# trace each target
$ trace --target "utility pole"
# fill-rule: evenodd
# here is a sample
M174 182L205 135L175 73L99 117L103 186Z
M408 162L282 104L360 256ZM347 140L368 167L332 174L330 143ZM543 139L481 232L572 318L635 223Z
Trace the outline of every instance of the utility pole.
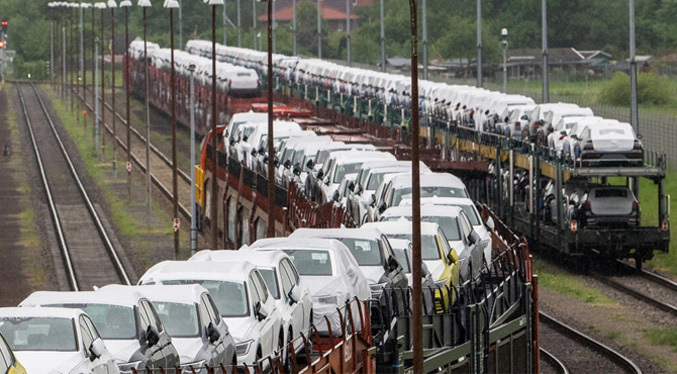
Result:
M422 0L422 29L423 29L422 33L423 53L423 79L426 80L428 79L428 56L427 25L427 0ZM412 101L414 100L418 101L418 97L414 98L412 95Z
M292 0L292 22L293 44L293 55L297 57L297 38L296 7L296 0Z
M238 48L241 48L241 9L240 4L241 6L241 0L237 0L236 4L237 8L237 26L238 44Z
M99 154L99 128L100 124L99 119L100 119L99 114L99 97L98 76L99 72L98 67L98 38L94 37L95 48L94 51L94 62L95 66L94 73L94 79L95 89L94 87L95 95L95 114L94 125L95 143L95 147L97 155Z
M477 81L476 86L481 88L483 86L482 65L482 28L481 5L481 0L477 0Z
M190 241L191 255L194 255L197 251L197 210L195 194L195 166L196 162L195 155L195 111L194 88L194 72L196 67L193 63L189 65L190 77L190 139L191 181L191 222Z
M53 89L54 87L54 67L55 69L54 60L54 26L53 21L50 21L50 81Z
M542 0L541 4L542 6L542 102L547 103L550 101L549 96L549 68L548 55L547 32L547 0Z
M322 60L322 47L321 26L321 0L317 0L317 28L318 50L318 58Z
M274 189L275 185L274 150L273 106L272 87L273 81L272 77L273 71L273 61L272 56L273 52L272 45L272 36L273 26L271 21L273 13L273 0L268 0L268 28L267 32L268 44L268 67L267 65L268 95L267 99L268 101L268 134L267 139L268 161L268 167L267 174L268 180L267 184L268 212L267 233L266 238L273 238L275 235L275 215L274 204L275 200Z
M111 96L112 116L113 142L113 166L115 179L117 179L117 143L116 139L117 135L116 128L116 114L115 99L116 101L115 92L115 75L116 71L115 64L115 21L114 10L117 6L114 0L109 0L108 5L111 11L110 13L111 17L111 49L110 53L111 57L112 72L111 77L111 89L112 91Z
M631 94L631 100L630 104L631 114L631 125L636 128L636 132L639 136L640 132L638 114L637 81L637 67L636 54L635 31L635 17L634 0L629 0L629 10L630 44L630 72Z
M252 4L253 24L253 42L254 50L258 50L257 41L257 31L256 33L257 27L257 13L256 0L252 0Z
M227 17L226 0L223 0L223 45L226 46L227 44Z
M346 0L346 54L347 52L346 60L347 66L350 67L351 65L351 45L350 40L351 42L350 18L351 14L350 9L350 4L352 0Z
M384 15L384 0L380 0L380 29L381 59L381 71L386 73L386 59L385 42L385 38Z

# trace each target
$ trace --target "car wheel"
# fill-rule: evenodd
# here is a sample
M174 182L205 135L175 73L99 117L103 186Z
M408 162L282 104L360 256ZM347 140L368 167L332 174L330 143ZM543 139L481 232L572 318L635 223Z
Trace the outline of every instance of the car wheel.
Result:
M286 347L287 349L286 353L284 357L284 372L287 373L292 373L293 371L292 352L290 352L294 349L293 342L293 330L290 328L288 332L287 339Z
M237 359L235 354L234 354L231 360L231 373L235 373L237 369Z

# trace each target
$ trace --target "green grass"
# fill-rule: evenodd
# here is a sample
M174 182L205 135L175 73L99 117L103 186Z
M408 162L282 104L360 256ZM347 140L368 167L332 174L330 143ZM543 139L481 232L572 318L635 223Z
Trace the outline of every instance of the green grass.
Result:
M662 328L660 329L649 329L643 330L644 335L651 343L653 345L667 346L672 348L677 353L677 328Z
M539 278L539 285L562 294L581 300L591 305L610 306L617 304L613 300L604 295L600 290L593 288L587 286L580 281L576 279L571 275L564 272L539 260L534 260L534 269Z

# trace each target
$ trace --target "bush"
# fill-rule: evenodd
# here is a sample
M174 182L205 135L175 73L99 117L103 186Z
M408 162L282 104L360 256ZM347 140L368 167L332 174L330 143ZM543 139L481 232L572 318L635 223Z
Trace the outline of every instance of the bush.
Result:
M14 63L14 77L18 79L27 79L29 73L32 80L45 80L49 79L49 75L46 68L46 61L24 62L15 58Z
M670 100L668 83L652 73L638 73L637 94L638 104L661 105L667 104ZM598 101L605 104L620 106L629 106L630 100L630 79L627 74L620 72L616 72L610 81L604 83L600 91Z

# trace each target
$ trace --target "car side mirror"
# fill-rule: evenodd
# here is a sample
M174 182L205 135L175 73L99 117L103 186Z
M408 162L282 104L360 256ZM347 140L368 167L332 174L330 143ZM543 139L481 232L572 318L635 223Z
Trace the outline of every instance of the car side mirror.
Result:
M254 309L258 320L261 321L267 318L269 314L269 312L267 309L265 304L261 304L260 300L256 304Z
M273 163L275 167L279 167L279 161L277 157L275 157L273 161Z
M453 249L448 253L447 257L450 263L457 263L459 260L458 255L455 249Z
M566 133L566 130L562 130L561 132L560 130L560 135L564 136L568 135Z
M260 154L264 154L265 152L265 151L264 147L260 147L258 150L259 155Z
M105 345L102 339L100 338L96 338L91 344L88 349L91 355L90 356L90 361L93 361L98 358L102 356L106 349Z
M252 149L251 151L251 155L255 157L259 154L258 153L256 149Z
M324 175L324 174L323 170L319 170L317 174L317 179L321 180Z
M245 142L248 140L248 136L246 135L245 134L242 138L242 141Z
M159 333L154 327L150 326L146 329L146 333L145 338L149 347L151 347L157 344L159 340Z
M340 195L338 190L333 191L332 200L337 201L335 202L340 202Z
M579 140L578 136L576 134L572 134L570 137L575 140Z
M383 213L387 208L385 202L381 202L381 203L378 208L379 212L379 213Z
M480 240L479 234L474 230L472 230L470 234L468 236L468 241L472 244L474 245L478 243Z
M330 178L328 177L324 179L324 184L328 186L330 183Z
M354 182L350 181L352 182L349 182L347 187L349 191L355 192L355 186Z
M219 339L221 335L217 328L216 329L214 325L211 321L207 329L207 333L209 340L212 344Z
M306 167L310 170L312 170L314 166L314 161L311 159L309 159L306 163Z
M301 291L297 285L294 285L290 291L288 295L291 304L298 302L301 298Z
M283 165L284 165L285 168L290 169L291 167L291 162L290 160L286 160Z
M301 170L297 164L293 169L293 173L298 176L299 175L301 174Z
M495 228L495 223L492 217L488 217L488 218L485 223L486 227L490 230L488 231L493 231Z
M394 256L390 256L387 261L386 268L387 271L389 272L393 272L399 268L400 268L400 265L396 258Z
M372 194L370 197L369 202L369 206L373 206L375 204L376 200L375 194Z

